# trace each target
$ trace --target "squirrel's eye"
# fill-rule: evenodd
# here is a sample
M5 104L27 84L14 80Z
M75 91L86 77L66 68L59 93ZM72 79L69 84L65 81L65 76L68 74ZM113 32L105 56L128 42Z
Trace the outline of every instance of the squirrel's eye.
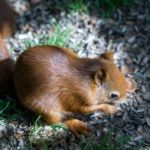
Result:
M118 98L118 95L115 93L111 93L110 97L113 98Z
M110 94L110 99L118 100L117 99L119 98L120 94L118 91L112 91Z

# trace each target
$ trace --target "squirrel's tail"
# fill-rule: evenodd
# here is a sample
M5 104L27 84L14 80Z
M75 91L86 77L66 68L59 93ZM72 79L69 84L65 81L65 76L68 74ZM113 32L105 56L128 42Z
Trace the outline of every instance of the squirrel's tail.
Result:
M15 63L13 59L11 59L11 58L8 51L2 38L0 36L0 97L2 97L8 95L15 97L13 96L15 96L14 79L14 71Z
M10 37L13 30L13 27L15 23L15 19L16 15L14 11L9 5L6 0L2 0L4 1L0 1L0 14L1 12L0 19L0 97L2 97L8 95L13 96L15 95L14 80L14 70L15 64L13 59L11 59L11 57L5 44L5 38Z

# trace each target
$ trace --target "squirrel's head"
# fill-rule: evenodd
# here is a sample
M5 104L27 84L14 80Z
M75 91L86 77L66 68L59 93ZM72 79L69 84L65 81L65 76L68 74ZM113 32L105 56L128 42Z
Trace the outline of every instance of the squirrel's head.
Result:
M126 94L126 92L134 91L136 89L136 85L135 81L134 81L130 79L125 78L125 76L119 70L115 65L114 63L113 54L112 52L107 52L100 55L100 57L101 69L96 72L95 77L95 82L97 87L96 90L98 101L103 102L112 102L115 100L125 100Z

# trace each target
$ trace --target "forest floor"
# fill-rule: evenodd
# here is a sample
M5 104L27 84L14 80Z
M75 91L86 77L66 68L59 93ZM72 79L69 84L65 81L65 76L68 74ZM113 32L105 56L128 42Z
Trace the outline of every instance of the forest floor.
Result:
M19 15L17 19L17 27L15 32L11 38L6 41L8 49L12 52L14 59L29 46L48 44L54 44L71 48L81 57L95 57L108 50L112 50L114 54L115 63L127 77L132 78L136 81L137 85L136 91L132 93L127 93L127 102L119 105L120 109L113 115L105 115L102 113L97 112L84 116L76 116L85 121L92 130L92 134L87 137L82 136L79 140L60 124L51 126L43 122L41 118L32 114L26 110L19 108L16 104L10 97L0 100L0 149L4 150L19 149L17 150L36 149L61 149L78 150L82 149L87 150L99 149L104 150L150 150L150 64L150 0L145 1L139 0L135 0L127 6L120 7L106 17L97 13L87 12L86 6L72 8L73 10L66 11L64 6L58 5L59 1L54 2L45 0L40 3L32 7L27 0L9 0L12 5Z

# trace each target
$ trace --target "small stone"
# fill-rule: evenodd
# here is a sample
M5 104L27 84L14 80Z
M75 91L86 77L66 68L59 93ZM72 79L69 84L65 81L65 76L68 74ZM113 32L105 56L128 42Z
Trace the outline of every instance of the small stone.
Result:
M131 58L127 58L126 61L126 65L129 65L133 63L133 60Z
M139 141L143 139L143 136L140 135L136 137L135 136L134 141Z
M128 41L130 44L134 43L136 39L134 35L133 37L129 38Z
M143 133L143 127L140 125L137 130L137 132L142 135L143 135L144 131Z
M146 92L146 93L141 96L145 99L145 100L150 101L150 92Z

